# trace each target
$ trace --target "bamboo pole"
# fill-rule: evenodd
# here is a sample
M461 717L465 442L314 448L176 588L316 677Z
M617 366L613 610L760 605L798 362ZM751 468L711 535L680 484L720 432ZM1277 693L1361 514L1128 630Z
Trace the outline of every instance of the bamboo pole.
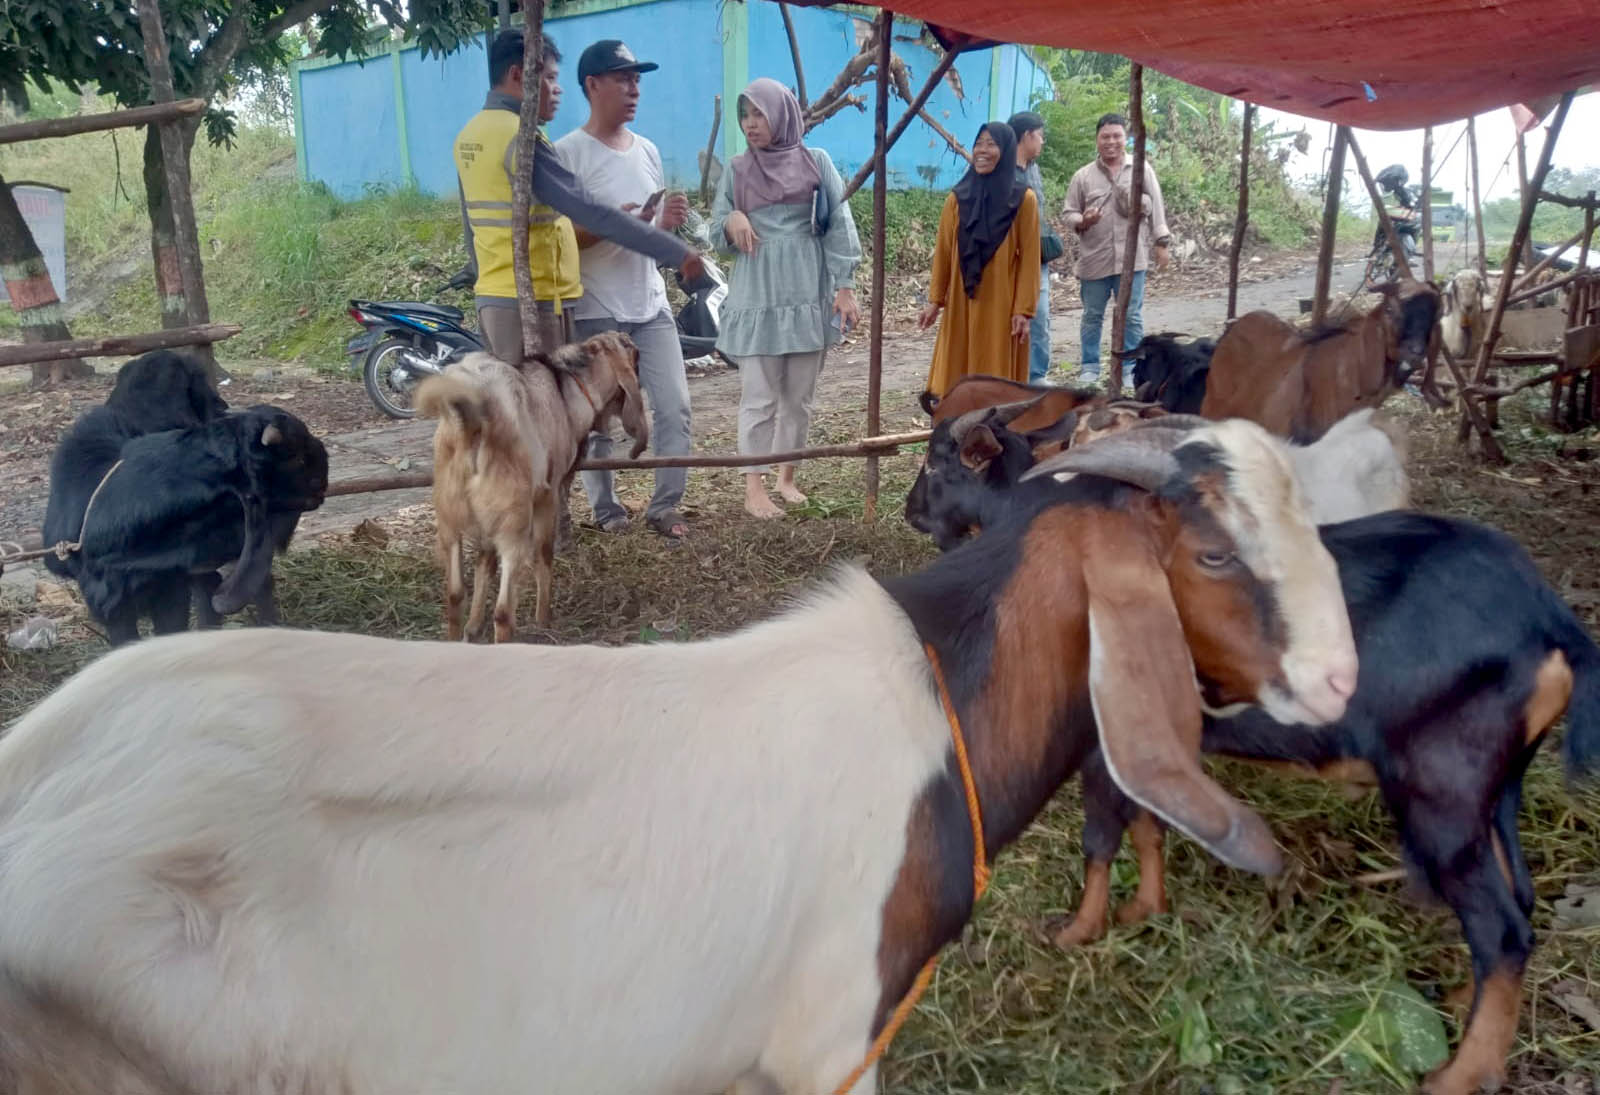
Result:
M1581 230L1559 245L1548 255L1544 256L1534 265L1523 273L1519 279L1513 291L1518 292L1530 286L1534 278L1547 268L1567 250L1581 241L1585 233ZM1546 200L1546 196L1541 194L1540 201Z
M714 98L714 112L713 123L704 153L701 172L700 191L702 203L709 205L712 199L710 180L711 165L715 156L716 141L720 129L722 114L722 97L718 93Z
M1554 150L1575 94L1569 90L1562 97L1545 139L1535 174L1528 187L1511 244L1508 250L1484 340L1480 347L1472 381L1474 386L1481 386L1487 376L1506 307L1523 243L1527 240L1539 194L1549 173ZM1485 429L1479 429L1486 446L1494 440Z
M770 454L766 459L775 462L787 463L820 458L850 457L874 459L886 455L895 455L901 447L928 441L932 432L924 430L862 439L852 443L806 448ZM750 454L690 454L674 456L647 456L634 460L611 458L580 461L576 470L600 470L619 471L685 467L738 468L750 464ZM329 484L327 497L334 497L432 486L432 470L412 472L358 477Z
M886 151L894 146L912 120L916 118L958 57L957 53L952 51L946 53L930 73L923 86L908 106L907 110L888 134L886 140ZM846 200L860 188L875 169L875 157L861 166L843 190Z
M118 128L155 124L203 112L206 101L197 97L138 107L71 117L22 122L0 127L0 145L42 139L49 139Z
M1130 305L1139 234L1143 219L1142 210L1144 192L1145 138L1142 103L1142 65L1133 61L1130 74L1130 123L1133 129L1134 145L1130 191L1129 223L1117 293L1112 335L1112 352L1106 380L1106 389L1114 398L1121 395L1123 381L1124 342L1127 311Z
M1352 132L1347 132L1346 138L1350 151L1355 159L1358 173L1367 190L1377 217L1394 255L1399 275L1407 280L1414 278L1404 247L1361 150Z
M514 148L512 187L512 235L514 276L518 296L523 358L541 350L540 325L533 287L528 245L529 211L532 200L532 178L538 131L541 124L543 56L542 27L546 0L526 0L523 7L524 25L523 93Z
M887 121L893 21L893 12L884 7L879 14L879 48L875 78L875 92L873 218L873 261L867 417L868 436L876 435L880 425L885 305L885 271L887 170ZM865 473L865 497L864 513L867 521L875 521L879 480L878 457L868 455Z
M1235 318L1237 313L1238 270L1244 237L1248 221L1249 167L1255 106L1247 101L1244 105L1239 181L1239 192L1235 226L1229 254L1228 300L1226 317L1229 321Z
M1473 215L1478 245L1477 264L1480 275L1487 280L1485 231L1483 226L1478 153L1475 131L1475 120L1470 116L1467 120L1467 133L1473 206Z
M1432 126L1425 127L1423 149L1421 231L1423 239L1423 263L1425 279L1432 283L1434 276L1434 251L1432 205L1431 195L1433 174L1432 152L1433 148L1433 133Z
M134 335L114 336L0 346L0 368L70 359L76 357L134 355L157 349L207 345L230 338L242 332L242 326L225 324L204 324Z
M1325 321L1331 285L1331 274L1341 196L1348 131L1346 127L1340 126L1336 128L1330 155L1326 185L1327 191L1323 216L1313 298L1312 327L1318 327Z

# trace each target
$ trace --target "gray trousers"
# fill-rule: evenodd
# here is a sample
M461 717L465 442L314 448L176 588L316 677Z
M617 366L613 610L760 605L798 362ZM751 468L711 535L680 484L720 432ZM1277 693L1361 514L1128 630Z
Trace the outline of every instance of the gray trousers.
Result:
M479 331L493 356L519 369L525 357L519 308L516 299L485 298L479 298L477 304ZM571 302L565 302L560 317L555 314L553 302L538 301L536 305L539 315L539 331L543 350L547 352L560 345L574 341ZM493 299L495 304L485 303Z
M820 350L803 353L741 357L737 359L742 381L742 392L738 418L740 453L761 456L804 448L817 385L826 351ZM742 468L745 473L767 472L771 465L761 464Z
M675 321L665 308L658 315L642 323L621 323L609 318L578 319L575 325L579 341L605 331L621 331L632 338L639 350L639 381L651 407L651 451L658 455L685 455L691 450L691 417L690 394ZM613 472L588 470L580 475L597 523L627 514L615 494ZM655 490L646 510L646 519L661 517L681 504L688 477L688 468L658 468L655 473ZM586 456L597 459L610 457L614 445L609 433L591 433Z

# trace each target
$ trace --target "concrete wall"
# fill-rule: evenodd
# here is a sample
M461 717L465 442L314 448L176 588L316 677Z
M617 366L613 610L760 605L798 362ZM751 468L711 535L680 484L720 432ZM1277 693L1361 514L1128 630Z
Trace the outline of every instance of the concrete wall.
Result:
M670 182L681 187L698 185L698 156L709 138L714 96L723 95L723 123L716 152L724 161L744 147L736 122L736 96L752 77L767 75L793 84L793 66L779 8L766 0L590 0L545 23L547 33L563 52L563 102L548 131L556 137L580 125L588 112L576 79L576 58L586 45L600 38L622 38L638 56L663 66L643 77L643 95L635 128L658 144ZM425 59L416 48L395 49L359 62L301 61L293 70L300 177L323 182L342 197L358 197L367 186L414 184L441 196L456 191L451 146L459 127L482 105L488 76L481 38L451 56ZM947 77L930 100L927 112L966 146L983 120L1006 117L1049 93L1049 80L1023 49L1006 46L962 55L954 69L961 96ZM820 95L870 31L871 14L820 8L793 8L810 95ZM930 127L918 120L909 128L889 156L891 187L948 186L960 176L965 164ZM855 91L867 100L867 110L845 109L808 135L808 142L827 149L846 178L872 156L871 83ZM937 53L912 40L920 29L915 23L897 23L895 48L910 70L913 92L936 63ZM892 101L891 125L904 104Z

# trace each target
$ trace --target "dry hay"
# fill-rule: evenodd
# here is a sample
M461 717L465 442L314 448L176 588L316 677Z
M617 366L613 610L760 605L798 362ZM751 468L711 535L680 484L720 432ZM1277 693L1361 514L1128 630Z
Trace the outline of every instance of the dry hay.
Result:
M1273 883L1227 869L1183 838L1170 838L1166 857L1174 912L1069 954L1047 943L1051 924L1070 911L1082 887L1079 793L1072 784L999 861L992 889L885 1061L882 1090L900 1095L987 1091L1037 1095L1071 1092L1357 1093L1407 1090L1430 1049L1460 1030L1431 1005L1468 978L1469 958L1452 915L1421 903L1402 882L1358 882L1357 877L1398 867L1395 827L1380 800L1219 761L1215 770L1274 825L1291 866ZM860 558L879 574L914 569L934 554L899 518L914 459L885 459L882 513L876 525L861 523L861 461L836 459L805 466L801 480L813 497L791 520L762 523L743 516L737 471L695 472L690 487L692 539L675 549L641 526L619 536L580 528L577 548L556 560L555 628L532 641L676 641L723 633L770 614L832 563ZM1539 896L1528 1000L1511 1066L1513 1090L1534 1095L1594 1095L1600 1070L1600 1033L1581 1017L1584 1001L1600 1007L1600 927L1556 926L1551 903L1571 885L1600 886L1600 795L1566 788L1555 748L1547 745L1528 777L1522 829ZM1486 521L1515 533L1594 631L1600 621L1600 579L1593 562L1599 463L1555 453L1598 446L1596 438L1547 436L1528 419L1531 398L1503 408L1512 466L1488 471L1455 448L1453 415L1429 415L1410 398L1390 404L1408 417L1417 505ZM424 639L441 635L441 576L431 556L426 508L279 562L280 599L289 624ZM0 717L12 717L99 649L79 642L41 656L0 653ZM1126 856L1113 869L1114 900L1130 895L1137 873ZM636 511L651 490L648 475L628 475L619 484ZM817 430L830 441L848 438L857 424L840 415ZM1394 1032L1421 1007L1424 1031L1407 1042ZM708 450L732 441L702 438Z

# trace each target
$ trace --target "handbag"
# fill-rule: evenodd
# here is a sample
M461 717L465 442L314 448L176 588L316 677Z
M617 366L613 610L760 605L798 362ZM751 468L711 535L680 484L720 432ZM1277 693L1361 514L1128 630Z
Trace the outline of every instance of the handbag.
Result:
M1044 225L1041 232L1041 264L1047 264L1065 255L1065 244L1052 227Z

